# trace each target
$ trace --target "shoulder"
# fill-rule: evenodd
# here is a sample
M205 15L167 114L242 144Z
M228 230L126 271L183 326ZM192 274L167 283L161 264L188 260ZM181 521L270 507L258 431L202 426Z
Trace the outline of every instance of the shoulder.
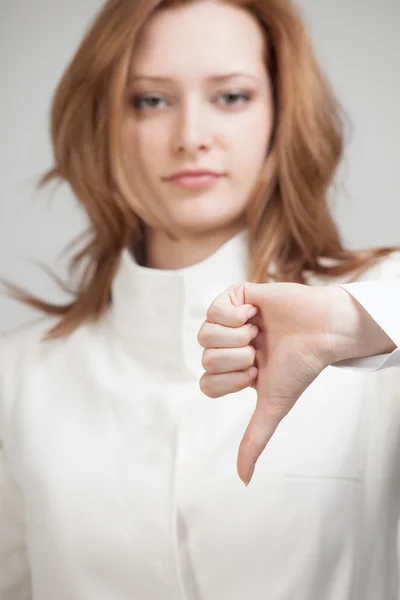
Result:
M0 422L5 421L5 416L8 412L16 391L23 381L30 364L34 364L42 352L46 352L48 348L45 337L49 329L52 327L53 323L50 319L44 319L19 329L11 331L0 335Z
M80 327L74 332L67 336L53 339L47 339L47 333L57 321L47 318L18 330L0 335L0 424L7 422L13 408L19 397L23 397L25 388L34 381L43 381L44 377L58 378L60 372L64 370L72 362L80 361L79 357L85 355L88 347L98 335L96 326L87 324ZM37 389L36 382L33 388Z
M400 251L395 251L377 260L375 264L361 273L355 278L352 279L355 281L368 281L375 280L388 281L395 280L400 278Z
M40 345L52 323L46 319L0 335L0 384L4 383L6 378L7 370L20 365L24 357L35 349L39 348Z
M387 280L396 279L400 279L400 250L399 250L381 259L375 267L371 269L372 274L375 278Z
M55 323L52 319L44 319L18 329L0 335L0 384L4 382L7 374L7 370L21 367L28 357L37 355L43 349L47 343L45 339L48 332Z
M306 273L306 280L309 285L341 285L362 282L377 281L388 282L400 280L400 250L396 250L378 259L370 266L361 270L350 272L344 275L324 276L312 273ZM319 262L324 266L338 266L339 262L323 258Z

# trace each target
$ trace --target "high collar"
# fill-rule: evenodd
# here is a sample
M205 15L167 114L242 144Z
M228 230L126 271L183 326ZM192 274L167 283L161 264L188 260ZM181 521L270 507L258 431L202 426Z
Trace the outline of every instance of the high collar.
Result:
M233 237L208 258L192 266L176 270L163 270L147 268L139 265L129 250L125 249L122 254L119 268L112 284L112 301L109 315L114 332L120 339L129 353L147 369L154 373L162 374L170 379L198 377L202 373L201 360L202 350L197 341L197 333L214 298L231 285L245 281L248 276L248 255L247 232L244 231Z

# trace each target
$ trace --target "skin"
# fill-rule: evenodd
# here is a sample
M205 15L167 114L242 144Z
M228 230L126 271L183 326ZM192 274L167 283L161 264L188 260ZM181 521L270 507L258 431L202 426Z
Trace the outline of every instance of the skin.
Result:
M204 349L203 364L206 372L199 384L206 395L214 398L238 391L252 385L257 390L257 402L255 410L240 445L237 463L238 475L247 486L250 481L257 461L279 424L292 408L300 396L326 367L342 360L389 353L395 349L395 344L348 292L338 286L314 287L291 283L259 284L248 283L235 286L218 296L209 309L206 320L199 332L198 340ZM253 314L256 306L258 315Z
M162 219L162 227L146 227L145 244L146 266L164 269L181 268L205 259L245 226L246 211L268 150L274 119L270 80L264 64L265 40L257 21L245 10L216 2L202 1L191 5L156 13L145 27L134 53L126 95L126 106L122 132L124 159L131 185L144 206L151 207ZM395 345L355 300L339 286L309 287L296 284L246 284L231 287L215 300L199 333L199 343L204 347L203 364L205 373L199 385L206 395L215 398L253 386L258 392L257 407L240 444L237 467L240 478L248 485L256 462L277 427L304 391L325 367L338 361L392 351ZM207 168L224 174L213 187L200 191L181 189L165 179L172 174L186 168Z
M265 42L261 28L254 17L242 9L216 2L203 1L194 4L156 13L146 26L135 50L131 67L122 137L125 161L132 186L144 205L154 207L172 233L168 234L162 227L156 229L148 227L146 233L146 266L161 268L181 268L204 259L245 226L245 212L268 150L274 119L270 80L264 62ZM211 188L200 191L183 189L164 179L170 175L186 168L206 168L224 174Z

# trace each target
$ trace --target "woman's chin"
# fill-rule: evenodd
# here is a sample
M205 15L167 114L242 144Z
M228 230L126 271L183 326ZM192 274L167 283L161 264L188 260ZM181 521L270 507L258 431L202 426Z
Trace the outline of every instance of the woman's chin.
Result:
M224 211L216 211L214 206L205 211L205 207L193 206L191 210L180 210L175 212L171 212L170 217L170 222L174 230L190 235L204 235L223 230L235 232L243 228L245 224L244 213L244 209L235 213Z
M214 218L203 218L201 219L197 218L192 220L188 219L175 220L173 228L177 233L186 237L195 236L202 236L213 235L225 232L234 234L243 228L244 224L239 224L237 220L232 221L225 219L218 220Z

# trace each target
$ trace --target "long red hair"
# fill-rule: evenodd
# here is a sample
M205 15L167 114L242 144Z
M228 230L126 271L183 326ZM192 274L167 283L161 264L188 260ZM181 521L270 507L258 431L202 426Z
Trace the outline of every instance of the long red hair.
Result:
M340 108L316 60L301 18L289 0L235 0L230 3L248 10L256 17L265 31L267 68L273 85L276 119L270 150L264 168L248 210L249 248L251 260L249 279L259 282L266 281L270 265L274 266L273 278L278 281L304 282L305 271L332 278L362 271L393 250L388 248L363 251L349 251L344 248L328 206L328 194L343 151L343 126ZM54 180L67 182L86 211L91 224L86 245L72 257L71 270L80 269L81 275L73 300L65 305L54 305L14 289L15 294L26 303L50 315L59 317L57 324L50 332L50 337L67 335L89 319L99 319L109 304L111 286L123 248L134 243L142 227L139 201L132 195L123 166L120 148L120 131L125 89L132 52L138 35L154 11L185 4L191 0L109 0L98 14L62 77L54 96L51 114L51 133L54 155L54 167L41 178L42 186Z

